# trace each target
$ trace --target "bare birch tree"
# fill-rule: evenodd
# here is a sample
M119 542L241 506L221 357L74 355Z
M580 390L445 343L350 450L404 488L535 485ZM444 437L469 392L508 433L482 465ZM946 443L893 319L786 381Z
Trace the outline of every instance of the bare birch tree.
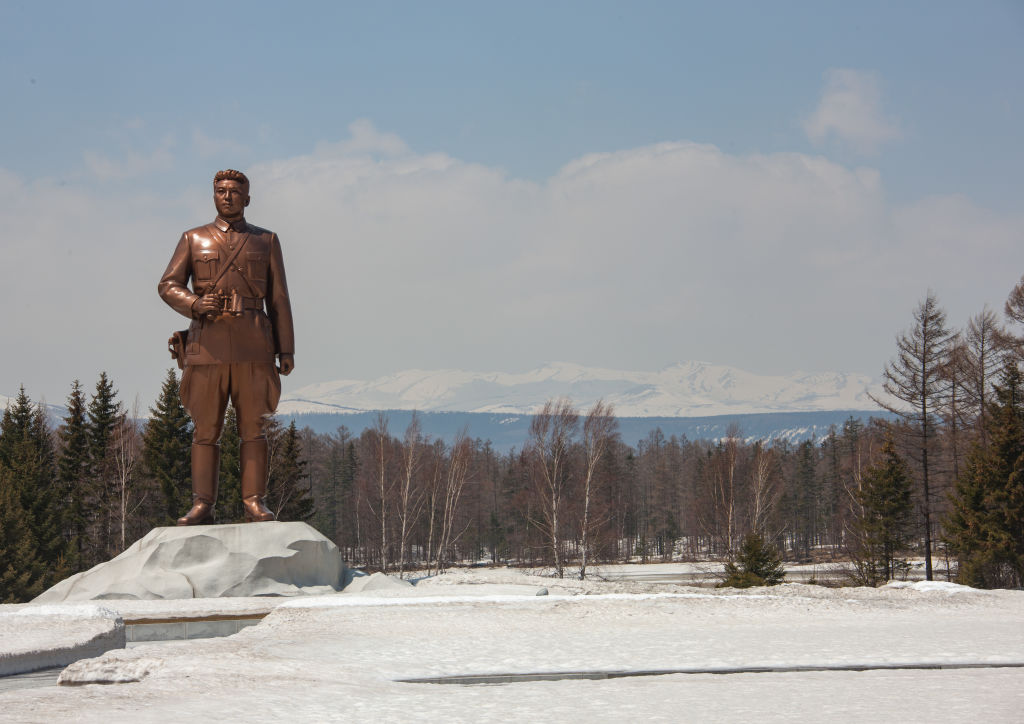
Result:
M455 534L456 517L463 489L467 481L472 454L472 443L468 436L467 430L462 428L452 445L441 488L441 518L438 545L434 568L434 573L440 573L445 570L449 548L462 532Z
M735 551L739 537L736 530L737 518L736 512L738 500L737 491L737 470L740 444L739 427L733 424L728 427L725 438L721 443L713 459L713 488L717 517L720 521L718 528L723 539L725 549L731 556Z
M587 414L583 426L583 440L584 466L582 486L581 549L580 580L585 579L592 526L601 522L591 520L591 511L594 486L599 466L617 437L617 421L614 415L614 406L599 399Z
M141 450L141 434L137 423L139 404L137 395L130 413L122 413L118 416L113 435L113 453L115 466L118 503L119 552L124 551L126 547L128 525L132 515L145 499L144 495L133 501L134 486L137 478L136 474Z
M779 466L777 454L773 449L766 447L763 441L759 440L754 443L752 454L750 497L750 525L753 532L768 541L773 537L768 529L770 521L782 492L779 482Z
M563 397L555 401L549 400L533 418L529 430L528 454L533 463L531 474L534 490L540 502L540 517L532 522L543 531L549 541L558 578L564 578L564 567L561 548L561 534L563 501L570 479L569 456L578 425L579 413L568 399Z
M389 551L390 541L389 534L391 502L394 484L390 471L393 445L388 430L388 418L382 411L377 416L374 427L370 430L373 466L373 499L366 495L366 503L378 526L379 534L381 570L387 572L389 564Z
M412 530L418 520L423 507L425 490L419 478L419 471L424 444L423 436L419 418L415 411L406 430L401 452L402 458L402 474L397 503L397 513L399 524L398 568L400 576L404 576L407 551Z

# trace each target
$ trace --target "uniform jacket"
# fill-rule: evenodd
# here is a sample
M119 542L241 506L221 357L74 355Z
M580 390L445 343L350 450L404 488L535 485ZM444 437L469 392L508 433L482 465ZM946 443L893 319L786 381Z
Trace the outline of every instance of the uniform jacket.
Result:
M294 354L294 329L280 243L276 233L248 224L243 220L232 225L219 216L214 222L184 232L158 285L159 294L168 305L192 320L189 328L185 366L241 362L274 362L276 354ZM230 294L232 290L249 299L243 314L196 318L192 312L192 305L199 297L212 292ZM212 283L244 239L244 246L214 289Z

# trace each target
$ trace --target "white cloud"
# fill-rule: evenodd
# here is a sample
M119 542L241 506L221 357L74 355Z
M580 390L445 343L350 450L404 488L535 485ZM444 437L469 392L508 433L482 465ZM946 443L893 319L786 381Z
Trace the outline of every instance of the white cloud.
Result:
M194 128L192 134L192 148L200 158L206 159L224 153L242 154L249 151L244 145L231 139L217 138L211 137L198 128Z
M409 149L405 143L400 137L393 133L379 131L368 119L357 119L348 125L350 138L339 142L318 144L315 154L319 156L339 156L369 154L377 154L390 157L397 156L407 153Z
M831 136L863 153L874 153L882 143L900 138L901 133L897 123L885 117L882 110L881 96L876 77L868 72L851 69L831 69L825 73L825 86L818 107L802 124L809 139L816 144L822 144Z
M733 155L709 145L672 142L579 158L542 184L511 178L503 171L440 153L420 154L364 121L345 142L324 145L311 154L252 165L251 221L281 234L297 322L298 368L286 388L344 377L367 378L413 367L524 370L554 358L623 369L655 369L681 360L704 359L762 372L839 369L877 374L893 351L893 335L908 324L914 304L931 287L957 323L989 304L997 309L1024 267L1024 216L993 213L962 197L925 198L907 206L890 203L878 172L797 153ZM6 230L0 285L10 314L0 317L0 339L20 353L4 357L0 394L11 394L23 380L31 394L61 400L71 379L108 369L122 389L154 395L167 364L162 342L183 321L160 302L154 288L181 231L214 216L205 183L171 202L135 191L107 199L94 190L25 181L0 171L0 211Z
M99 152L89 150L83 151L83 160L89 172L99 181L112 181L133 178L174 168L174 151L175 142L173 136L167 135L161 141L159 145L147 153L141 153L134 151L127 151L121 157L115 158Z

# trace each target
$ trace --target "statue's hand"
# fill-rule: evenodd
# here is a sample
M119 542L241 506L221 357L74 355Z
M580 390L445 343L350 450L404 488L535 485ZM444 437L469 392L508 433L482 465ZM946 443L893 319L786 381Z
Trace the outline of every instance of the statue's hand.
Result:
M279 354L279 366L278 368L281 375L287 376L294 368L294 354Z
M221 310L221 303L219 297L213 294L208 294L199 298L193 303L192 308L193 315L197 318L204 316L217 316Z

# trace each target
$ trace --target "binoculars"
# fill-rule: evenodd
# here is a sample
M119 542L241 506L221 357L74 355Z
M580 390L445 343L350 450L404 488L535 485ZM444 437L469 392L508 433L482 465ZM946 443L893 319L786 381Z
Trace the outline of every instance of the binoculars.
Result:
M232 289L231 294L223 293L218 294L221 305L221 313L233 316L240 316L244 314L244 310L243 299L235 289Z

